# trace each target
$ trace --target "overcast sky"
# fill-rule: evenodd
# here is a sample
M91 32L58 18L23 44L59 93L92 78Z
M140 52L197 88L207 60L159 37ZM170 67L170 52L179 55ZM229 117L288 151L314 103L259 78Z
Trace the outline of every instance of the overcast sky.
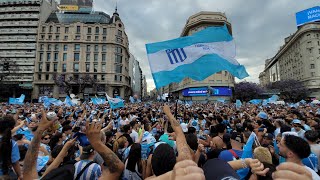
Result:
M319 0L118 0L118 12L125 26L125 30L128 36L130 45L130 51L139 61L144 75L146 75L148 86L148 92L155 87L153 81L146 53L145 44L155 42L167 40L179 37L185 24L187 19L192 15L201 11L224 12L232 25L233 35L236 43L237 51L237 60L245 66L250 76L244 79L248 81L259 82L258 77L259 73L264 69L264 63L265 59L273 57L278 50L280 46L284 44L284 38L297 31L295 17L295 13L308 8L319 5ZM94 0L94 10L99 11L103 11L111 16L115 8L116 0Z

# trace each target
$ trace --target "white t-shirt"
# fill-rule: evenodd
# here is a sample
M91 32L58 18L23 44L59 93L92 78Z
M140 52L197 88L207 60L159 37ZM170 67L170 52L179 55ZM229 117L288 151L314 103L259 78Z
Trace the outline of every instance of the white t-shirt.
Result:
M133 129L132 130L132 134L131 132L130 136L132 139L134 143L136 143L139 137L138 133Z
M127 118L123 120L124 119L120 118L120 124L121 126L126 125L130 123L128 119Z
M320 178L318 174L313 170L310 168L306 166L304 166L307 170L311 172L312 176L312 179L315 180L320 180Z

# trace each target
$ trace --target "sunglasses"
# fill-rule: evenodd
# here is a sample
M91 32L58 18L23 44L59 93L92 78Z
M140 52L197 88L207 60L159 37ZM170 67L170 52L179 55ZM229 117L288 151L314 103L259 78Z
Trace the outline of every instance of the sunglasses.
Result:
M47 140L51 138L43 138L43 140Z

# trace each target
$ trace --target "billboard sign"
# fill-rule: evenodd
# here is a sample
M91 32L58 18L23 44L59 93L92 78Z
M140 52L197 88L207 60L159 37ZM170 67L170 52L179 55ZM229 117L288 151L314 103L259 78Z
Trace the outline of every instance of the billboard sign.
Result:
M59 9L62 11L78 11L79 9L79 7L75 5L59 5Z
M318 21L320 20L320 6L315 6L317 7L313 7L296 13L296 20L297 26L300 26L307 23L311 22Z
M200 87L196 88L187 88L182 91L182 95L185 96L207 96L208 88L206 87ZM232 96L232 89L227 87L212 87L213 90L212 91L211 96Z
M93 0L61 0L60 3L59 8L60 10L71 11L78 11L82 9L86 10L90 10L90 12L93 6Z

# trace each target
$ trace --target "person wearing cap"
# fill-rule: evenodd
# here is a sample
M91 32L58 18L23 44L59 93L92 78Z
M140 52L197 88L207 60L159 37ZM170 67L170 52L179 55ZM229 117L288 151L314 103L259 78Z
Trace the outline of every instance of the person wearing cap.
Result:
M86 179L94 180L98 179L101 175L102 173L101 168L99 164L93 162L94 156L95 156L95 152L92 146L90 145L84 147L82 153L80 157L81 160L74 165L75 166L75 170L74 177L75 179L79 174L80 176L80 177L79 180L88 180ZM82 171L84 172L80 175L80 172Z
M299 137L304 138L305 131L306 130L302 129L301 121L297 119L293 119L292 123L291 123L293 127L291 130L292 132L296 132L297 133Z
M222 137L227 140L225 140L227 144L227 148L229 147L230 149L225 150L221 151L218 157L218 158L223 160L226 161L231 161L239 159L242 155L243 151L242 149L243 143L242 145L243 140L243 136L239 135L235 133L232 133L232 135L228 134L226 134Z
M270 147L268 146L273 145L273 141L274 137L271 133L265 133L263 136L263 138L261 144L263 147Z
M291 162L303 166L302 159L306 158L310 155L311 151L309 144L302 138L296 135L298 134L294 132L287 132L282 134L284 135L278 145L279 149L279 155L285 158L286 158L286 162ZM306 166L304 166L312 175L312 179L320 179L320 178L314 170Z

